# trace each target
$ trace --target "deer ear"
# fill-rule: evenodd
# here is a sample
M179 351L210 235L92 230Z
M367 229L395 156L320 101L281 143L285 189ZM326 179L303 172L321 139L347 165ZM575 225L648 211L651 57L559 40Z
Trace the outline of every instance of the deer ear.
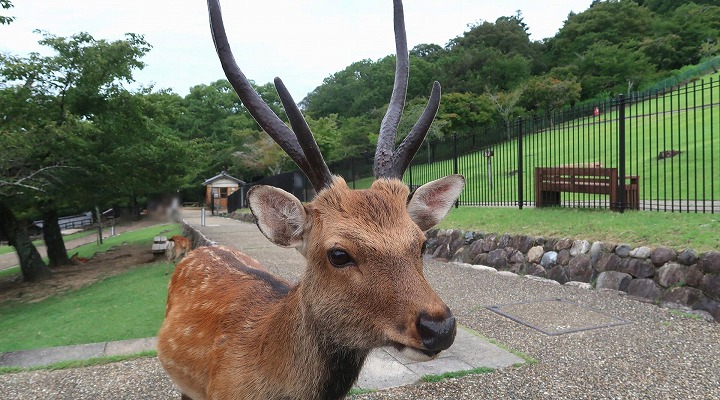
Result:
M302 245L305 224L307 216L304 206L295 196L281 189L270 186L256 185L251 188L247 195L250 208L257 221L257 225L263 234L274 244L284 247L297 247Z
M442 220L446 215L464 188L465 182L465 178L461 175L450 175L423 185L414 192L408 202L407 207L408 212L412 220L424 231L430 229Z

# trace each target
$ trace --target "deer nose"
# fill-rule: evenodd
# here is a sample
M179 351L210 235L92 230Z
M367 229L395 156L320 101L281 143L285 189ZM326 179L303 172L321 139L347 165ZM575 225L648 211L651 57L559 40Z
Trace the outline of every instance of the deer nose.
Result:
M420 335L423 344L426 349L432 352L438 352L446 349L450 347L454 341L456 330L456 321L451 311L447 308L445 315L439 317L432 317L424 311L420 314L417 321L417 329Z

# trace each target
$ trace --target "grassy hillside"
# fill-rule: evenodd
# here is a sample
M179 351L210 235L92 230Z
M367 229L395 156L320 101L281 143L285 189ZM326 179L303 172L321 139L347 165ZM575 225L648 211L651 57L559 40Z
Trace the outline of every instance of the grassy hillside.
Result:
M704 77L705 87L696 81L680 89L628 105L625 110L626 148L626 175L640 175L641 188L640 195L642 200L685 199L709 200L720 198L720 161L716 158L720 149L720 88L717 84L720 74L716 73ZM533 194L534 187L532 180L534 167L573 164L600 163L605 166L618 166L617 138L619 110L606 105L599 116L582 117L549 128L526 134L523 139L524 153L524 190L526 199ZM469 184L460 198L463 203L498 200L517 201L517 138L491 146L494 153L489 177L487 159L478 151L458 158L458 172L466 176ZM417 185L453 172L453 159L433 163L416 165L405 173L404 180ZM672 149L682 151L680 156L662 160L657 158L659 152ZM365 187L371 180L356 181L356 187ZM421 148L416 157L425 157L426 148ZM706 89L711 79L713 83L712 90ZM452 143L441 144L451 148Z

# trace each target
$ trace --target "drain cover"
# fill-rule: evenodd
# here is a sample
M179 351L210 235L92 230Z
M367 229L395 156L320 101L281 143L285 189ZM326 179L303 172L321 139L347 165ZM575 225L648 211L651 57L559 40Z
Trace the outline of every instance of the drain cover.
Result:
M564 299L551 299L507 304L487 306L489 310L548 335L556 335L621 325L630 324L630 322Z

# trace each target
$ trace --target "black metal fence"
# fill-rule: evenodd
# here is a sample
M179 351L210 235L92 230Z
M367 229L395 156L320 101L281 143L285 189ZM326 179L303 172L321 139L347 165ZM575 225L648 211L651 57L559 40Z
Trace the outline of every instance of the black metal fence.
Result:
M403 178L408 185L415 187L448 174L459 173L466 177L466 187L459 200L459 205L488 206L555 206L611 209L621 211L628 209L713 213L720 212L720 85L717 79L707 79L671 89L621 96L531 118L527 117L505 125L491 126L469 135L456 135L440 141L427 141L419 150ZM369 156L349 159L330 165L332 172L343 176L353 188L367 188L372 181L372 160ZM302 200L309 200L307 180L295 173L292 188ZM302 181L303 189L296 187Z

